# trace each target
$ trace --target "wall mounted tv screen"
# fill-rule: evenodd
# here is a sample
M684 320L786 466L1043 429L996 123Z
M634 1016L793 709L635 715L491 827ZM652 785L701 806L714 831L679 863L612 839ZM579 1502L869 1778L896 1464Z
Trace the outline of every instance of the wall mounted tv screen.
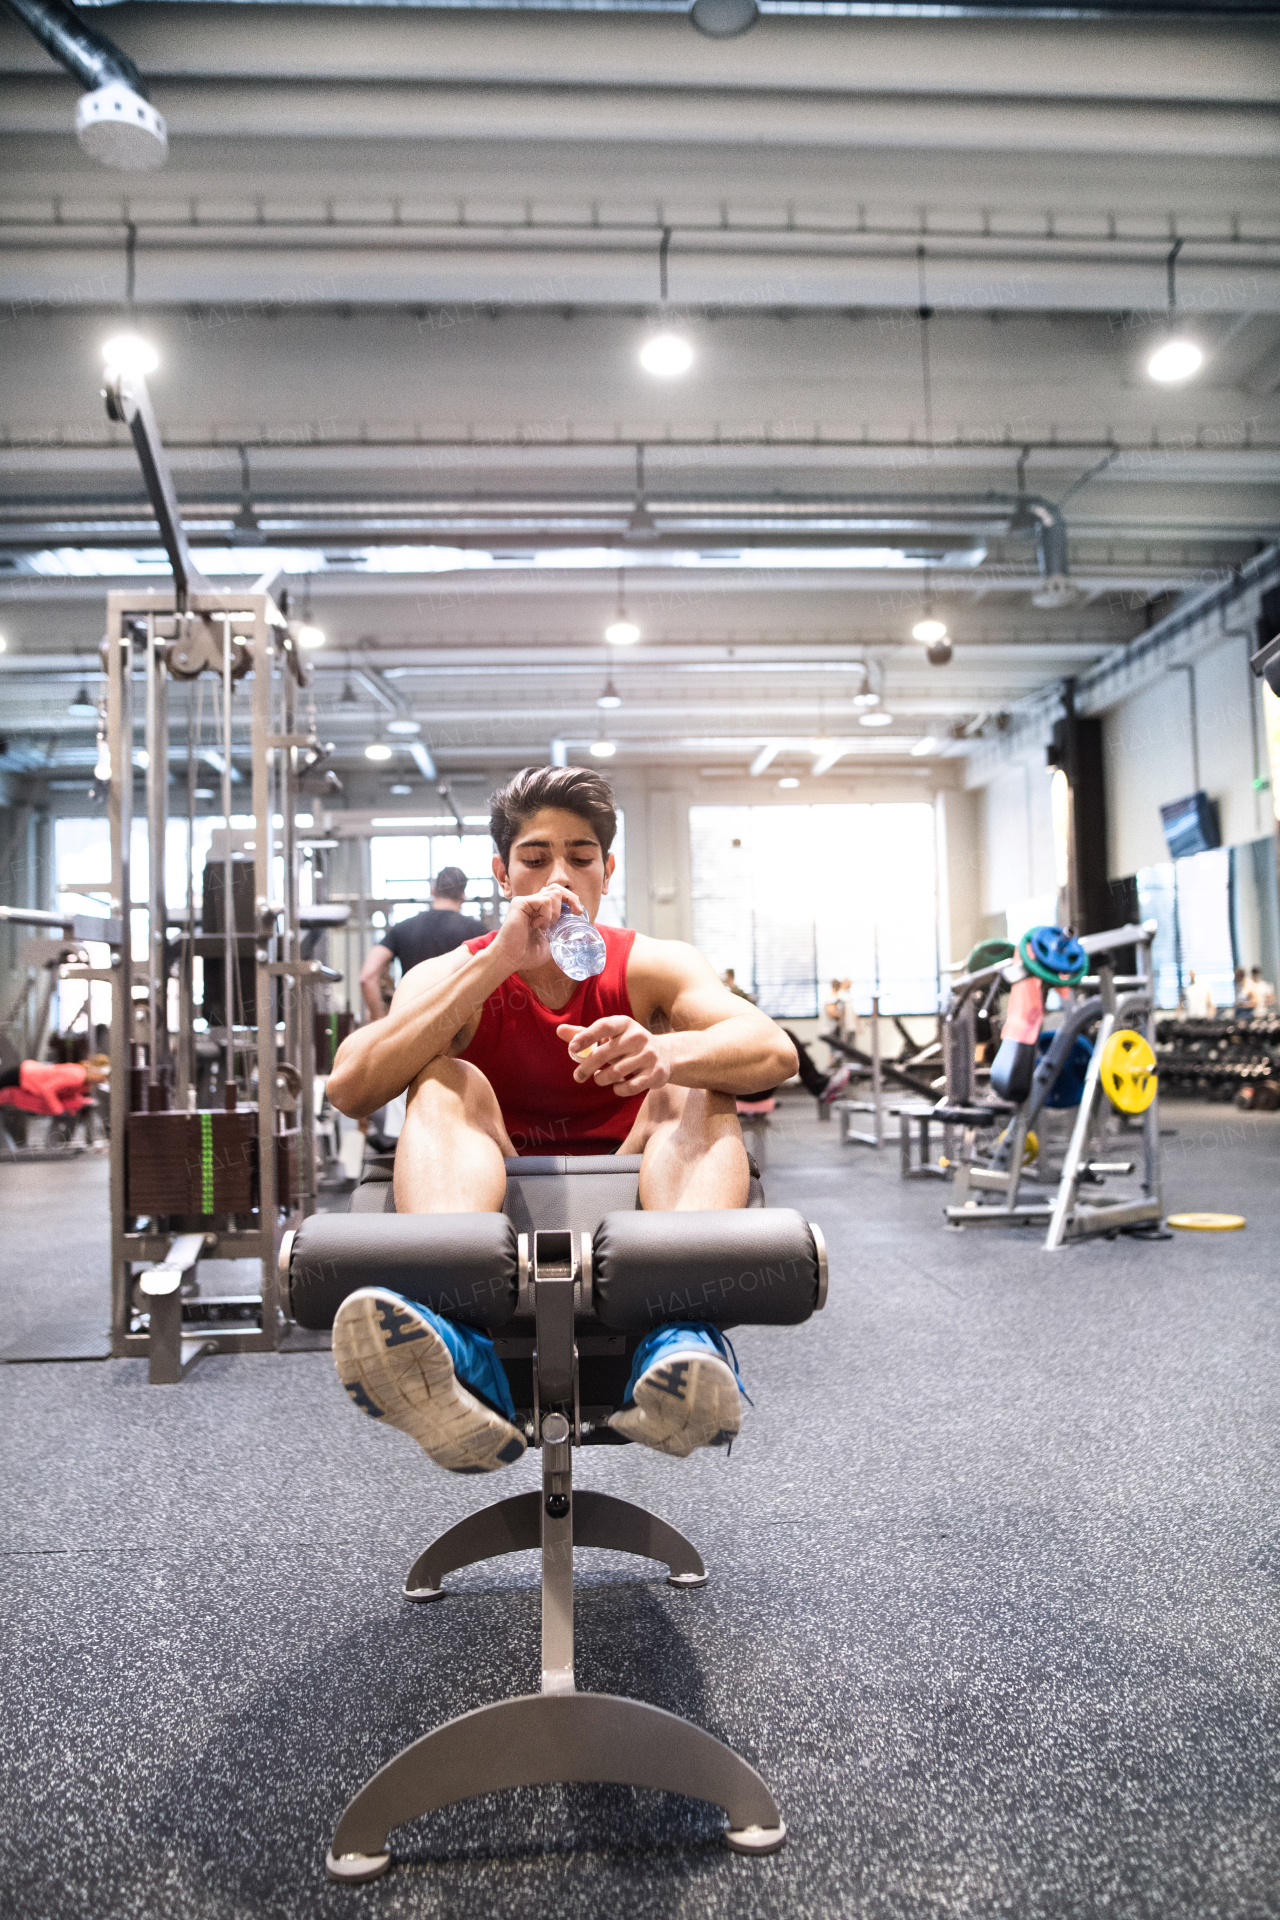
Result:
M1160 809L1165 837L1171 858L1177 859L1218 848L1221 844L1217 805L1204 791L1199 791L1183 799L1164 805Z

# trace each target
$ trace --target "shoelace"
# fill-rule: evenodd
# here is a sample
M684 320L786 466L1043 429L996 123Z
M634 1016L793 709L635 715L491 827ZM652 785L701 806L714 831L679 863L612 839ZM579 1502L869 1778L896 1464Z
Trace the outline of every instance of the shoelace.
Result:
M732 1367L739 1390L749 1406L755 1406L745 1388L734 1348L727 1335L720 1329L709 1323L703 1323L699 1330L709 1334L713 1342Z

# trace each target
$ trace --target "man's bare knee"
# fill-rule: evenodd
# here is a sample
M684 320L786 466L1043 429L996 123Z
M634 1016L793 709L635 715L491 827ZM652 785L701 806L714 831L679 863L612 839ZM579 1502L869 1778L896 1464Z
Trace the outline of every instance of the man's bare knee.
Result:
M483 1133L493 1140L504 1155L512 1153L496 1095L486 1075L472 1064L447 1055L433 1062L417 1077L408 1090L406 1122L425 1126L437 1140L458 1129Z

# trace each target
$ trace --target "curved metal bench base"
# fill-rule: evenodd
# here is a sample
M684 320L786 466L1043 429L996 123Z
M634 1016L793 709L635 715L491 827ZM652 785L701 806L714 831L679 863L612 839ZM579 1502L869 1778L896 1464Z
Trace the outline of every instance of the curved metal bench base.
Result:
M392 1858L385 1842L392 1829L441 1807L507 1788L562 1782L611 1783L678 1793L725 1807L730 1822L725 1841L735 1852L774 1852L785 1842L785 1829L772 1795L753 1768L712 1735L662 1708L619 1696L573 1692L524 1695L473 1709L412 1743L374 1775L344 1810L325 1864L331 1877L348 1882L373 1879L386 1871Z

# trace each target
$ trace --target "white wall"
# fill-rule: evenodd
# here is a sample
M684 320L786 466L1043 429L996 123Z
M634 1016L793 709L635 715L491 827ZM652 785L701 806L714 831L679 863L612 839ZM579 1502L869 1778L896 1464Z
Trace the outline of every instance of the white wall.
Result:
M982 876L982 852L980 822L980 796L977 792L946 788L936 796L939 849L939 903L941 964L962 960L983 935Z
M1035 745L1001 769L994 780L979 792L979 834L981 849L981 912L986 916L1002 914L1029 901L1053 895L1056 890L1050 798L1051 769L1047 765L1043 745Z
M1255 839L1268 831L1271 817L1268 793L1253 791L1255 774L1266 771L1260 740L1256 687L1248 666L1251 638L1238 634L1201 654L1188 669L1178 668L1108 712L1103 719L1110 875L1119 877L1168 859L1159 808L1196 790L1197 744L1199 784L1218 803L1223 845L1235 845Z

